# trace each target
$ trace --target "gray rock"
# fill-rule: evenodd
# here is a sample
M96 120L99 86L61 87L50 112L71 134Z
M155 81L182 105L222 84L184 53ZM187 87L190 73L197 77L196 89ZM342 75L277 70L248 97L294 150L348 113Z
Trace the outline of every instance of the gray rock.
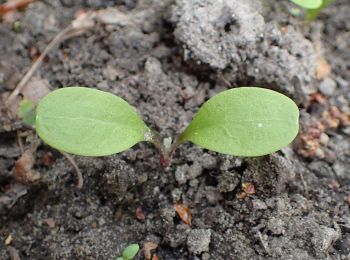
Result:
M327 77L319 84L318 88L321 93L327 96L331 96L333 95L335 90L336 90L336 82L332 79L328 77Z
M209 250L209 246L211 238L211 230L209 229L195 229L191 230L187 238L187 242L188 250L194 254L199 254L203 252L207 252Z

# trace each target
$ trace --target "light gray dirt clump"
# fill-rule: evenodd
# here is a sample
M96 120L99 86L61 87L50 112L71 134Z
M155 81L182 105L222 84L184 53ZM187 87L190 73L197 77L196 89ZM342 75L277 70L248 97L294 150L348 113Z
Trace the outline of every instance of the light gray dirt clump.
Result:
M209 245L211 238L211 230L209 229L194 229L190 231L190 232L187 239L187 244L189 251L195 254L198 254L203 252L207 252L209 249Z
M241 57L238 56L238 49L245 46L247 47L252 46L263 32L265 26L263 17L248 4L243 1L214 1L210 0L202 1L198 0L192 1L187 1L179 0L175 9L173 18L177 23L175 33L175 37L188 46L188 51L201 61L208 64L213 68L224 69L232 62L240 62Z
M283 27L274 22L265 22L263 5L260 1L228 0L204 0L178 0L173 11L172 20L175 24L176 28L174 33L177 40L183 43L185 59L193 59L200 63L204 63L215 69L225 70L224 77L232 84L239 82L245 82L273 88L292 96L299 102L306 102L307 95L314 91L312 84L315 72L315 55L312 44L298 31L292 26Z

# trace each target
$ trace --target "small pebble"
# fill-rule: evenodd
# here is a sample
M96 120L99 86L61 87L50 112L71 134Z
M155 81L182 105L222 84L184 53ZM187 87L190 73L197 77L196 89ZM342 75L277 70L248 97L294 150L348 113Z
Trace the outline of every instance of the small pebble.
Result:
M326 133L322 133L320 136L320 143L325 146L327 146L327 145L329 141L329 137Z
M336 82L332 79L328 77L326 77L319 85L319 91L323 94L327 96L331 96L333 95L336 88Z

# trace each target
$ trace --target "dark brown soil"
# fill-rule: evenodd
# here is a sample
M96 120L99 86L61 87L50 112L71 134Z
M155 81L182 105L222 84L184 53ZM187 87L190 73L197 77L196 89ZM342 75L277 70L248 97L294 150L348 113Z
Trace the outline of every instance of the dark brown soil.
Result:
M0 95L6 96L30 67L34 49L41 53L54 36L73 20L79 10L97 10L109 7L117 8L129 18L130 23L99 24L83 35L66 40L50 53L35 74L36 79L48 81L52 89L68 86L85 86L111 92L123 98L136 107L147 124L160 132L162 136L173 136L185 128L201 104L216 93L231 87L246 85L268 87L289 95L299 104L301 112L301 132L295 143L272 155L258 158L238 158L207 151L188 143L178 149L169 168L165 171L159 167L159 156L152 145L142 143L123 153L103 158L74 157L84 176L84 187L77 190L75 170L61 154L41 142L37 150L33 169L40 173L40 179L27 185L15 181L12 170L20 153L16 135L25 131L20 122L8 122L3 113L0 122L0 259L12 259L17 254L22 259L115 259L128 244L137 243L142 247L147 241L159 244L154 253L162 259L350 259L350 128L349 124L350 78L350 4L348 0L336 0L311 25L305 25L300 18L293 17L286 11L291 5L286 1L272 1L162 0L53 0L34 2L16 14L23 28L15 33L12 25L3 21L0 25ZM183 223L174 209L174 204L180 202L187 206L193 215L192 225ZM321 53L331 66L331 73L321 79L316 79L317 59ZM255 194L242 198L243 183L252 183L256 189ZM52 153L53 164L45 165L42 158ZM136 209L143 211L144 219L137 219ZM26 151L31 145L31 140L23 142ZM145 259L141 251L135 259ZM0 103L0 107L4 110L4 98Z

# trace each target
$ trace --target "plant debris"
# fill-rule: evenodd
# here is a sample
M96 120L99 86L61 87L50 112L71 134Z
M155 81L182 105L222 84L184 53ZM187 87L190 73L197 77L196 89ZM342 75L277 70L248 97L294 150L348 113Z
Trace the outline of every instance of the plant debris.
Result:
M31 148L25 151L22 155L16 162L12 170L12 174L15 178L16 182L24 184L29 184L36 181L40 179L40 173L32 169L35 162L35 153L37 148L37 144L33 144Z
M191 225L192 221L192 216L189 208L185 205L181 203L177 203L173 205L180 218L185 224L190 225Z
M152 251L156 249L158 247L158 243L150 242L146 242L143 247L143 249L144 257L148 260L156 260L157 256L154 255Z
M8 12L23 8L25 7L36 0L9 0L5 3L0 5L0 14L5 14Z

